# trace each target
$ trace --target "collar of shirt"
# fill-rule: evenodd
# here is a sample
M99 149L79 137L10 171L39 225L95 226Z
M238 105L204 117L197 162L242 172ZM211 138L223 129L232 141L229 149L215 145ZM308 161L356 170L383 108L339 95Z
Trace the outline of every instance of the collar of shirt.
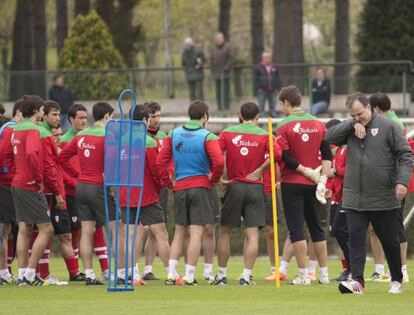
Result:
M190 120L185 124L185 126L186 128L191 129L196 129L203 128L203 127L202 123L198 120L192 120L194 119Z

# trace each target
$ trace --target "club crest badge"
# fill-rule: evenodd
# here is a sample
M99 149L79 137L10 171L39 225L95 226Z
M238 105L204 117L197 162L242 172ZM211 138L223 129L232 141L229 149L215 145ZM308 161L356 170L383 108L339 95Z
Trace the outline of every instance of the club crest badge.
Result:
M379 128L373 128L371 129L371 133L374 137L375 136L378 134Z

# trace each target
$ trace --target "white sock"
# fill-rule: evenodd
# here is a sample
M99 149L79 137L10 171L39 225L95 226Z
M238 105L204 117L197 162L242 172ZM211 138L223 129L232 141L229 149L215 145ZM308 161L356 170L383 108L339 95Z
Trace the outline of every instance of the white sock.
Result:
M28 281L32 281L35 277L36 273L36 269L34 268L26 268L25 275L25 276Z
M144 268L144 275L150 273L152 273L152 265L145 265Z
M24 278L25 274L26 268L19 268L18 271L18 279L22 280Z
M6 280L10 278L11 275L8 269L6 268L7 269L0 270L0 277Z
M178 260L171 259L169 260L168 273L168 277L176 277L177 275L177 273L176 268L178 264Z
M227 267L219 267L218 270L218 279L220 280L226 277L227 277Z
M187 263L185 270L185 276L188 280L190 283L194 281L194 276L196 267L191 265L188 265Z
M125 280L126 277L125 272L125 268L120 268L122 269L118 269L117 273L117 277Z
M134 274L134 279L139 280L141 279L141 276L140 276L138 264L136 264L133 270ZM132 273L132 268L131 270L131 275Z
M253 270L244 268L243 272L243 276L242 276L246 281L250 281L250 278L252 271Z
M271 266L270 271L271 269L271 273L274 273L275 271L275 266Z
M320 267L320 276L323 277L328 276L328 267Z
M288 273L289 262L285 261L282 260L281 263L279 270L279 272L285 275L289 274Z
M407 271L407 265L402 265L401 271L402 270L403 271Z
M96 276L93 269L85 269L86 277L92 279L96 279Z
M381 275L385 273L384 265L382 264L375 264L375 272Z
M407 278L408 276L408 274L407 265L402 265L402 266L401 270L403 274L403 278Z
M306 268L298 268L298 274L301 279L307 278L308 276L308 269Z
M204 274L211 274L213 271L213 264L211 263L204 263Z
M317 260L310 260L308 266L308 271L312 273L315 273L318 262Z

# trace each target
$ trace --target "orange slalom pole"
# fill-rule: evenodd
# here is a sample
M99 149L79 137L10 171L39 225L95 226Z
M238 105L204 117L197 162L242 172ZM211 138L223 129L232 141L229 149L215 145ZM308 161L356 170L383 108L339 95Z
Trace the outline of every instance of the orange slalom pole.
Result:
M279 256L278 230L277 207L276 196L276 191L275 187L276 185L275 178L275 174L274 149L274 143L273 134L272 119L270 116L268 119L268 125L269 147L269 152L271 180L272 194L272 203L273 221L274 239L275 273L275 284L278 289L280 286L280 277L279 266L280 265Z

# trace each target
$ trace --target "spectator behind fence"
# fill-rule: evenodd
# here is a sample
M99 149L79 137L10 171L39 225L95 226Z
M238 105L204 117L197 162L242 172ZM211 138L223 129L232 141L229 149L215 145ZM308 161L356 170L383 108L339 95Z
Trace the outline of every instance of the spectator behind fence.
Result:
M215 37L215 44L212 50L210 58L211 69L212 75L215 81L216 97L218 108L220 111L224 109L228 110L230 106L230 80L231 72L234 61L234 55L233 50L229 43L226 42L223 33L217 33Z
M330 100L331 86L329 78L327 78L324 69L318 67L315 71L315 77L312 82L312 100L310 108L310 113L313 115L317 115L326 112L329 106Z
M265 51L262 55L262 61L255 67L254 78L254 88L257 93L259 105L260 112L260 116L264 118L264 112L265 108L266 100L268 100L269 106L269 115L274 118L276 115L276 109L275 111L277 93L281 86L281 82L278 70L274 62L272 64L272 55Z
M59 74L53 77L53 84L49 90L49 99L55 101L60 105L61 111L60 110L62 130L65 132L70 128L68 117L68 111L69 107L73 104L74 100L71 92L65 86L64 75Z
M203 85L204 75L203 68L206 62L205 56L203 52L196 49L192 37L187 37L184 42L185 47L182 56L182 65L184 69L186 79L188 86L190 98L191 101L204 99L203 94Z
M0 115L4 115L6 111L4 105L2 104L0 104Z

